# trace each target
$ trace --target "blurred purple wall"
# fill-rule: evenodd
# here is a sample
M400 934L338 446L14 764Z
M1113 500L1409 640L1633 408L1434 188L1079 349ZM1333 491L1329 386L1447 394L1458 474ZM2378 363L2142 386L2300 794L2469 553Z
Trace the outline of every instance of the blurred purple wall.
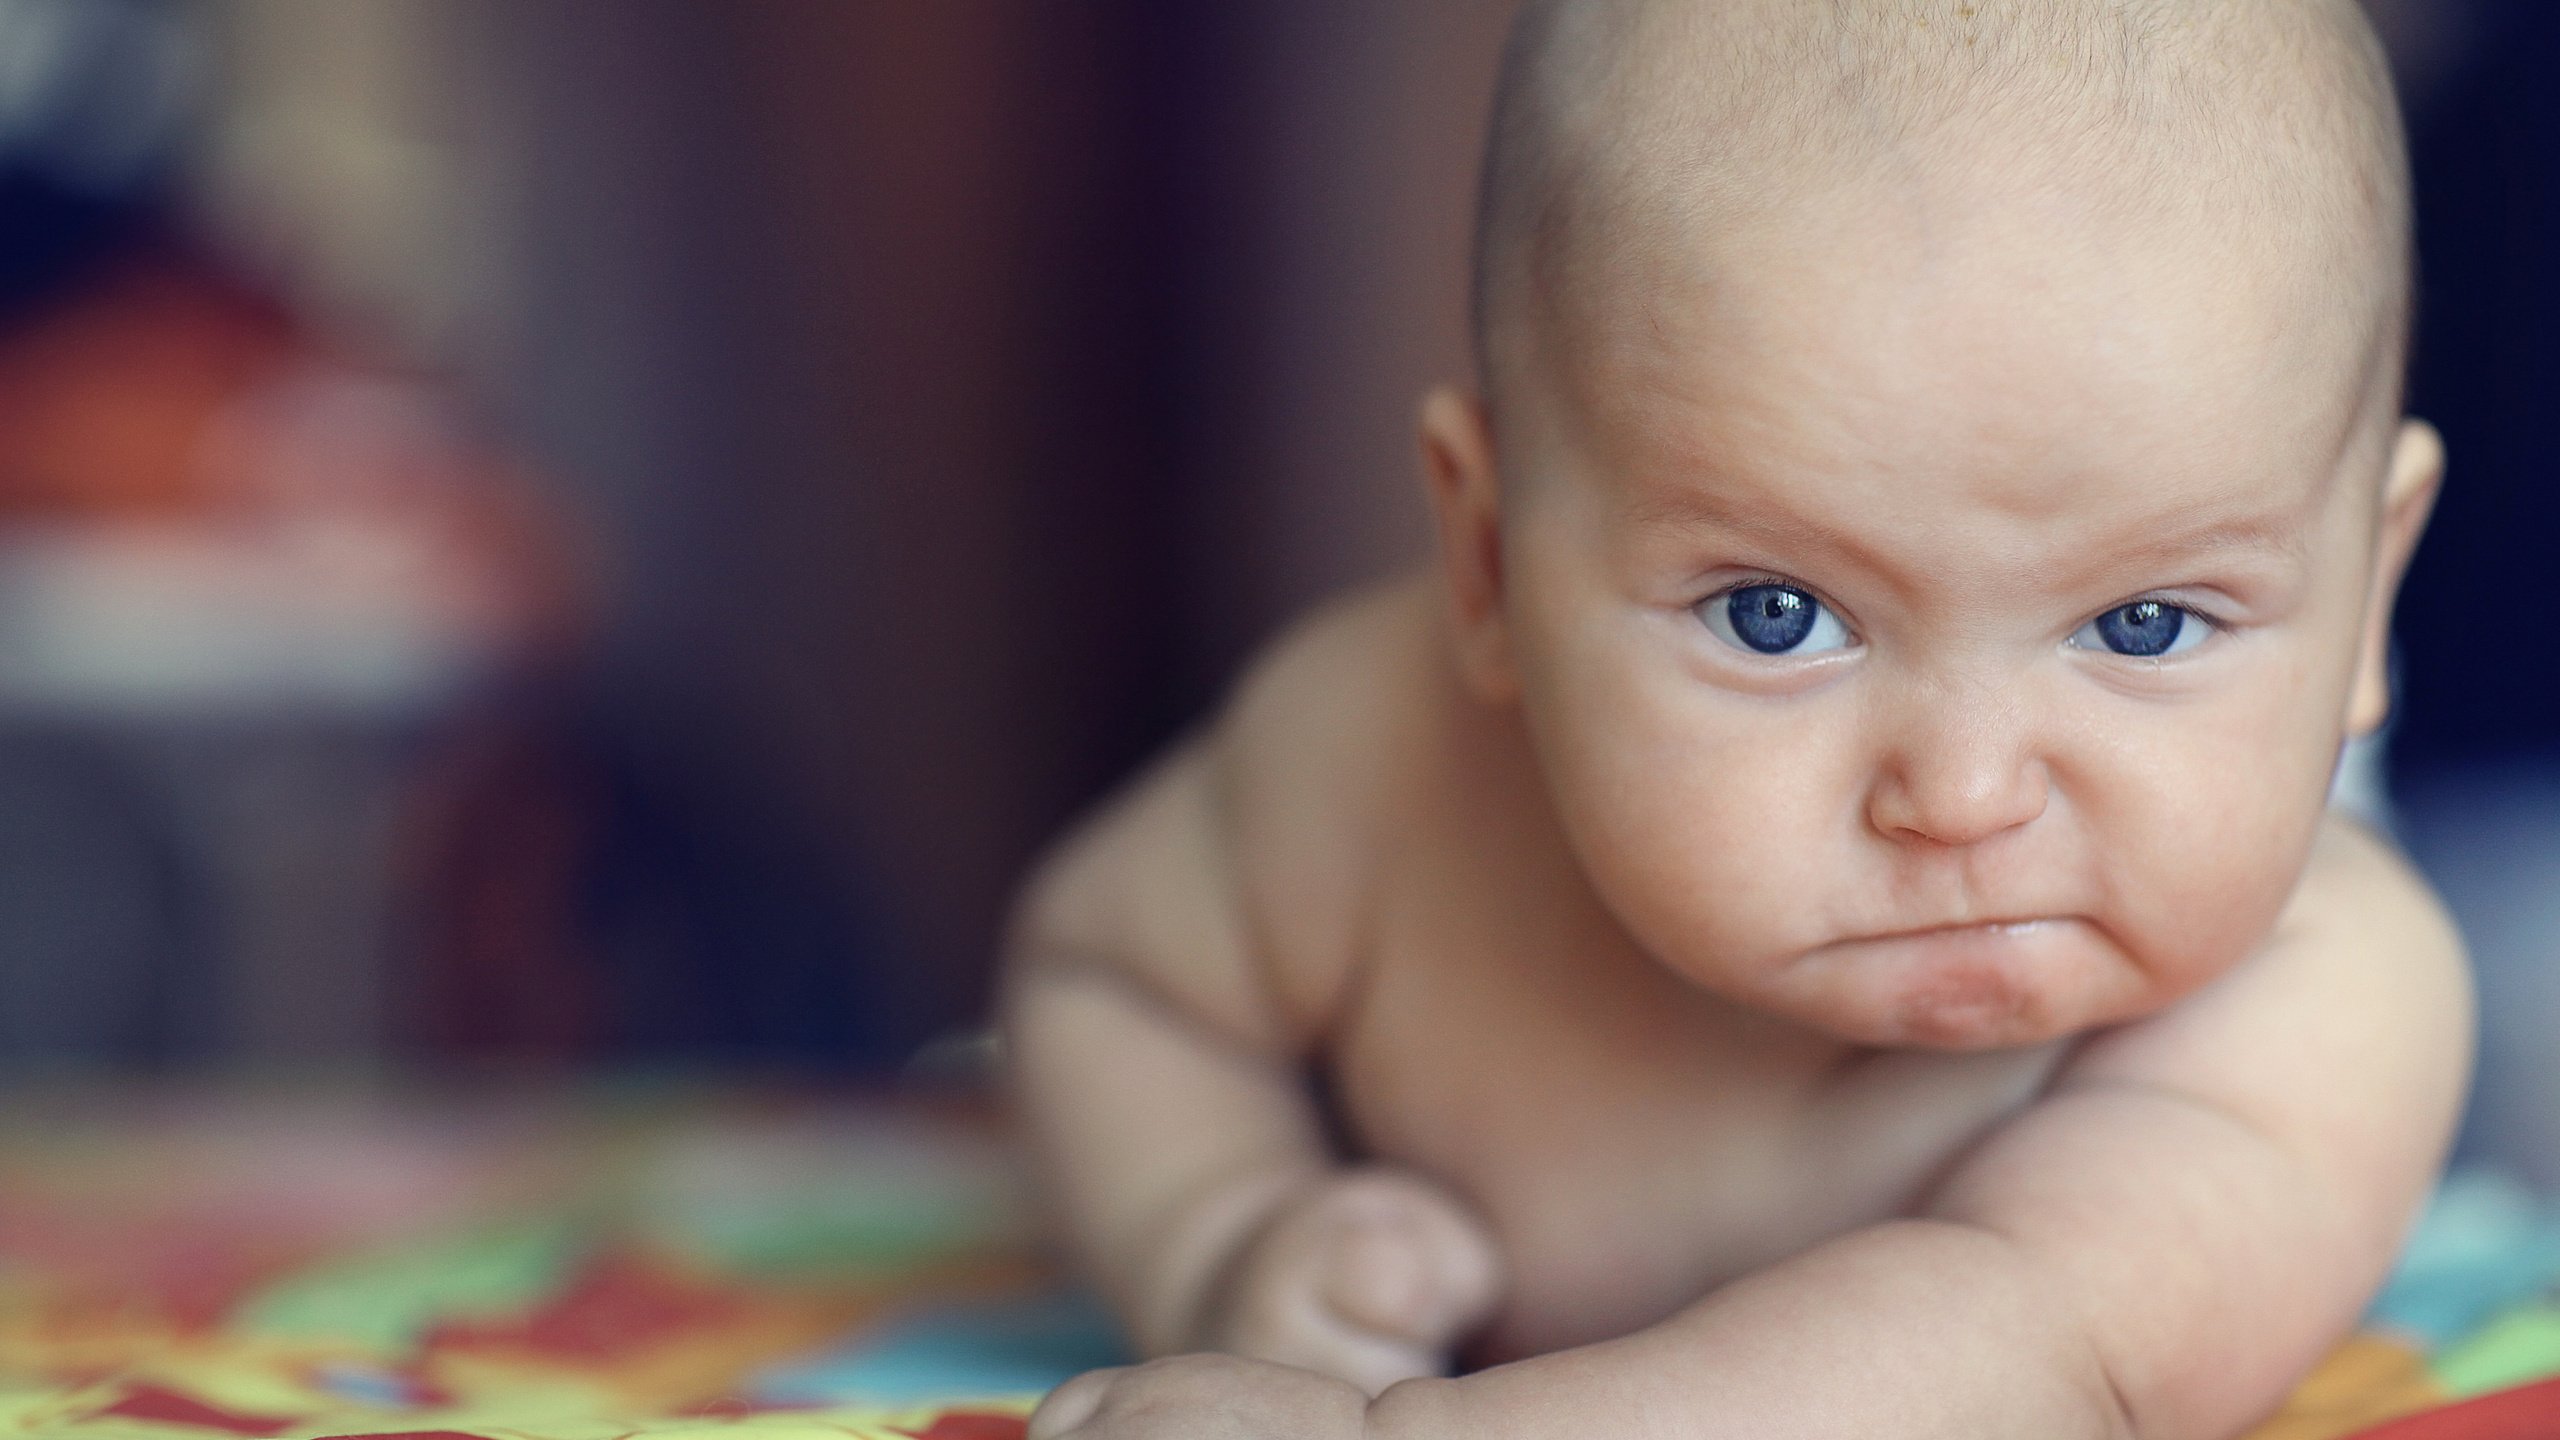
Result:
M1249 646L1310 599L1418 555L1422 522L1408 423L1423 386L1461 372L1465 238L1476 148L1505 6L1467 0L1084 4L572 1L538 6L481 3L455 61L492 105L519 305L483 385L506 418L603 518L622 567L608 671L686 713L720 712L745 767L808 802L849 881L873 886L903 955L882 999L917 1032L962 1019L978 1002L1009 887L1028 854L1077 806L1206 707Z

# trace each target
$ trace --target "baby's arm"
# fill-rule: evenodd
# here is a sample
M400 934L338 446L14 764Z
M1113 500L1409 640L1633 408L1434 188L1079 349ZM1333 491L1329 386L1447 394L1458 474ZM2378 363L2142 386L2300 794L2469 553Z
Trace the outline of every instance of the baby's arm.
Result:
M1259 1392L1231 1414L1237 1436L1526 1437L1579 1433L1600 1422L1613 1436L1714 1437L2223 1440L2265 1412L2350 1324L2387 1268L2442 1156L2468 1064L2469 995L2458 943L2417 880L2370 838L2336 823L2276 938L2262 955L2170 1012L2090 1043L2045 1099L1991 1137L1952 1173L1916 1218L1859 1231L1719 1291L1670 1321L1638 1334L1465 1377L1402 1384L1362 1409L1280 1372L1224 1371L1216 1393ZM1054 1398L1033 1434L1134 1440L1186 1434L1198 1415L1154 1429L1163 1392L1205 1394L1179 1367L1087 1378Z
M1315 1368L1370 1391L1445 1368L1447 1346L1491 1306L1497 1277L1491 1242L1458 1205L1422 1177L1376 1168L1339 1172L1306 1089L1301 1061L1332 1010L1342 979L1326 964L1280 964L1280 955L1342 954L1346 884L1360 873L1358 813L1364 756L1347 742L1382 728L1355 681L1378 626L1355 612L1330 617L1259 672L1215 731L1179 751L1066 845L1033 883L1011 940L1004 1008L1012 1085L1068 1237L1145 1354L1217 1349ZM1257 884L1282 892L1286 911L1257 925L1247 891Z

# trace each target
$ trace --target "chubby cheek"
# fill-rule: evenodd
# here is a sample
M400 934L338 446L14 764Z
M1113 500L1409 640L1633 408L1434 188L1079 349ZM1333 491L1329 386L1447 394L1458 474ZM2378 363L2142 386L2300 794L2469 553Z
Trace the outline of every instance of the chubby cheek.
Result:
M1552 690L1532 705L1553 800L1590 881L1617 918L1647 950L1716 989L1744 983L1747 973L1817 938L1825 921L1824 879L1855 870L1842 850L1854 799L1855 758L1802 708L1717 693L1672 677L1672 684L1652 683L1642 667L1590 663L1560 666Z
M2303 701L2324 691L2316 676L2296 673L2276 678L2223 706L2162 717L2161 724L2123 729L2119 753L2081 785L2100 915L2140 973L2150 992L2136 1002L2152 1009L2202 985L2247 955L2267 936L2295 887L2322 817L2336 756L2335 716Z

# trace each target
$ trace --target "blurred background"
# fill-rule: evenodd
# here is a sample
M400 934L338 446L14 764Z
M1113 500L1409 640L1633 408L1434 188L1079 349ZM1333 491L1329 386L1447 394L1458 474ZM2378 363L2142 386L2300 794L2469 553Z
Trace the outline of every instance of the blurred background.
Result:
M878 1078L979 1017L1008 890L1027 858L1080 806L1208 707L1254 643L1311 601L1421 553L1409 410L1425 384L1463 372L1463 276L1473 165L1506 5L1497 0L1084 0L0 0L0 1065L15 1069L683 1065ZM2400 617L2406 699L2391 757L2402 829L2464 913L2492 991L2491 1081L2471 1142L2560 1175L2560 775L2560 635L2541 618L2560 495L2545 473L2560 376L2559 9L2535 0L2374 0L2401 71L2416 142L2426 282L2413 405L2448 433L2455 475Z
M1469 175L1502 17L1499 5L880 4L862 0L0 0L0 1052L16 1063L703 1061L876 1074L979 1015L1007 894L1028 856L1081 805L1208 706L1256 639L1313 599L1415 554L1421 516L1406 425L1421 386L1457 369Z

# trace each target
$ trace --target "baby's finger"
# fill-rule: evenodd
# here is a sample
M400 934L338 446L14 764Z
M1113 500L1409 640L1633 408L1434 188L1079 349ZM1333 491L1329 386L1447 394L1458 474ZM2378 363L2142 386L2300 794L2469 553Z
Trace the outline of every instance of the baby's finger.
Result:
M1440 1353L1386 1337L1368 1334L1346 1334L1340 1338L1323 1366L1305 1366L1344 1380L1373 1398L1404 1380L1437 1377L1446 1373L1446 1360Z
M1326 1303L1356 1326L1428 1350L1440 1350L1491 1316L1503 1286L1499 1258L1479 1225L1435 1196L1381 1194L1346 1224L1321 1283Z
M1125 1371L1118 1368L1086 1372L1054 1389L1043 1399L1029 1420L1026 1440L1055 1440L1083 1426L1096 1415L1112 1385Z
M1491 1319L1500 1304L1507 1281L1500 1253L1488 1231L1471 1216L1456 1210L1440 1210L1415 1217L1422 1234L1421 1254L1426 1255L1437 1282L1432 1295L1437 1305L1428 1318L1428 1325L1446 1343Z
M1432 1320L1442 1307L1433 1292L1439 1287L1434 1265L1423 1249L1427 1242L1405 1215L1387 1213L1366 1217L1348 1227L1330 1256L1322 1279L1323 1299L1333 1310L1366 1331L1412 1340L1437 1340Z

